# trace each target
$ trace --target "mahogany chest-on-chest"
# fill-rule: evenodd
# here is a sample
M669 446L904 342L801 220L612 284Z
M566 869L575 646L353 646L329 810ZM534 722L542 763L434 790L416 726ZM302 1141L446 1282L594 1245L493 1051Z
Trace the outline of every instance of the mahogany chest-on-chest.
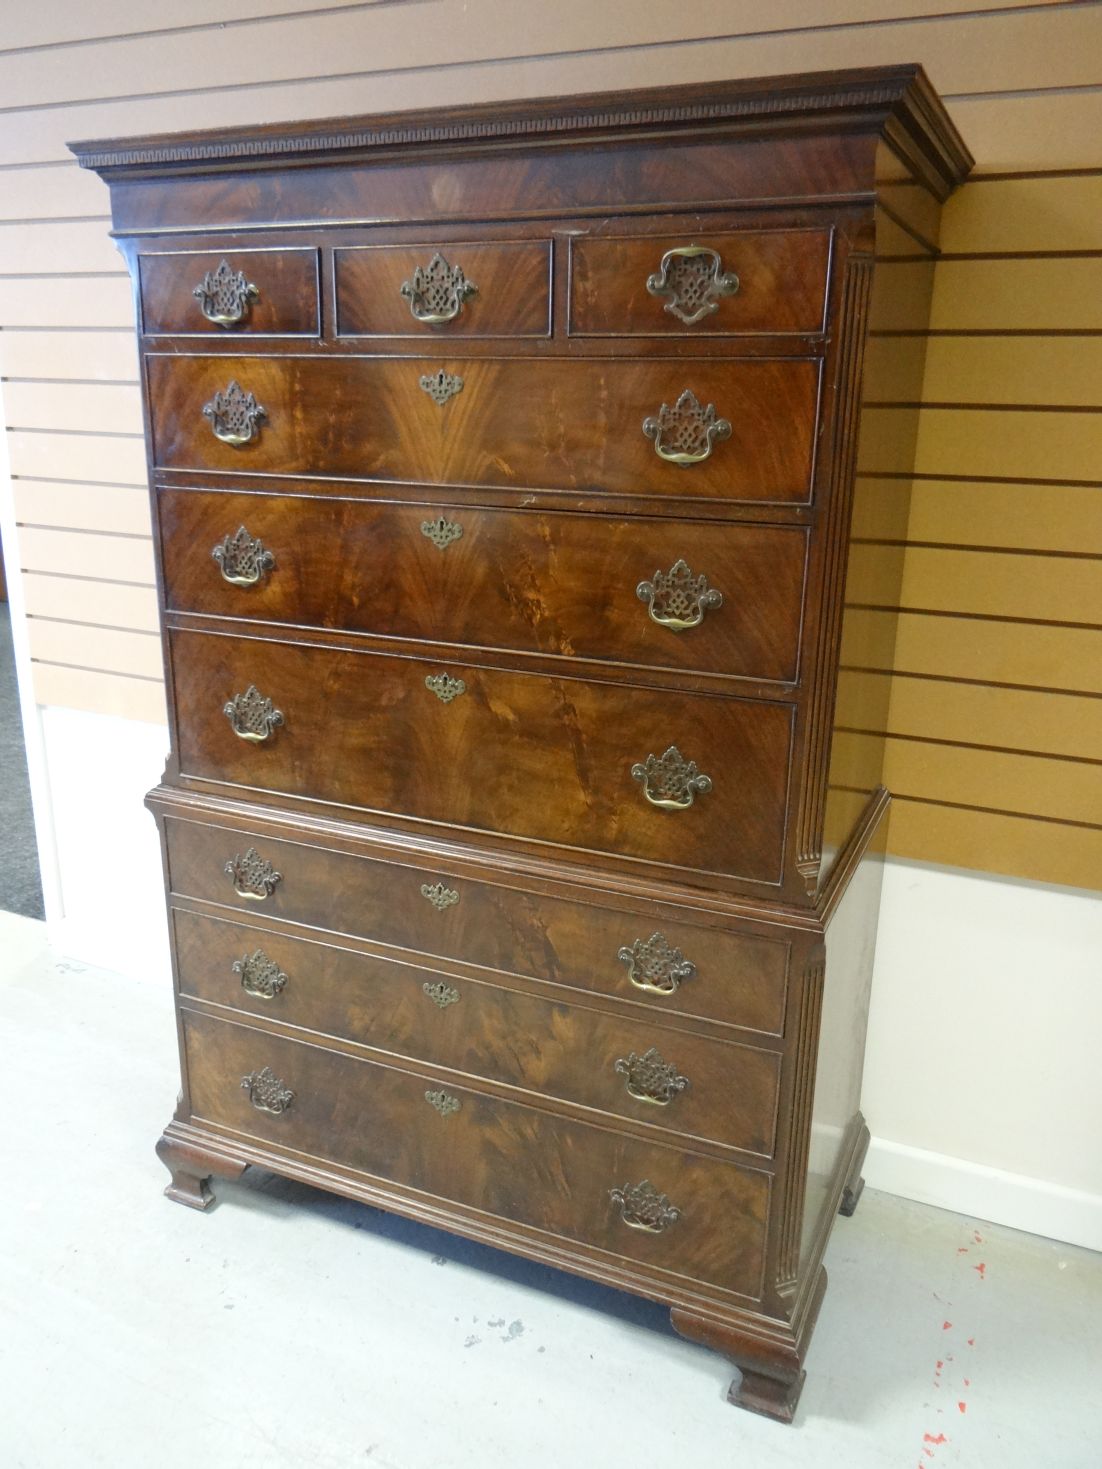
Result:
M879 608L882 642L897 600L925 322L941 204L971 160L919 67L903 67L72 145L111 185L114 229L134 277L172 746L164 781L148 798L162 830L183 1076L180 1104L159 1145L175 1200L205 1209L209 1180L255 1164L664 1302L679 1333L727 1353L739 1367L733 1401L790 1419L826 1277L821 1262L834 1215L855 1205L867 1134L858 1103L887 792L881 786L884 679L853 673L870 661L845 608Z

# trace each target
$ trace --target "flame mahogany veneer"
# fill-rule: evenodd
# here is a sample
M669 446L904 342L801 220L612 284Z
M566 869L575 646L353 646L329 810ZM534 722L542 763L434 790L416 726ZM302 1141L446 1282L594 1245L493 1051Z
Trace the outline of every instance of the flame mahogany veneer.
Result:
M822 1259L834 1216L855 1206L867 1135L858 1104L885 813L878 758L833 732L860 717L848 692L837 717L843 599L892 601L899 556L850 544L861 399L898 398L917 357L876 353L892 387L861 381L865 339L878 320L922 326L940 207L972 162L919 67L898 67L72 145L111 185L114 229L132 272L138 316L172 741L165 779L148 800L162 830L184 1085L159 1147L176 1201L207 1208L210 1177L234 1178L253 1163L666 1303L675 1329L737 1363L732 1402L790 1421L825 1283ZM905 431L872 444L871 468L905 477L911 446Z

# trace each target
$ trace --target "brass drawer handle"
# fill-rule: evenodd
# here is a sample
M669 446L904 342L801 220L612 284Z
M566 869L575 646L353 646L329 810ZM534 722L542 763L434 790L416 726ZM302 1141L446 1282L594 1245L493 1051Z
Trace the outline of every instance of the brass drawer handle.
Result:
M667 1105L689 1086L688 1078L678 1073L676 1067L666 1062L656 1048L650 1047L641 1057L632 1051L627 1058L618 1058L614 1064L614 1071L626 1077L626 1090L635 1099L658 1105Z
M420 388L429 395L437 405L442 407L454 396L461 392L464 386L464 379L441 368L434 374L420 376L419 381Z
M696 974L696 964L685 959L681 950L670 945L662 933L655 931L648 940L637 939L631 946L620 947L617 958L628 965L628 978L633 986L648 993L667 996L676 992L682 982Z
M447 704L464 693L467 686L462 678L455 678L445 673L441 673L425 677L425 685L442 703Z
M208 271L199 285L194 288L192 294L198 301L203 314L211 322L223 327L240 325L246 318L251 304L259 299L260 293L256 285L248 282L243 271L234 271L227 260L223 259L215 271Z
M444 324L458 317L467 299L477 293L477 287L467 280L460 265L451 266L439 252L433 255L428 267L416 266L411 280L402 283L399 294L409 302L411 313L416 320L425 324Z
M262 949L258 948L251 955L247 954L232 963L232 972L241 976L241 987L252 996L270 1001L281 993L288 983L288 977Z
M232 536L228 534L211 552L212 558L218 563L221 575L226 582L239 586L251 586L257 584L263 576L271 572L275 566L275 558L259 539L251 536L243 523Z
M427 1090L424 1095L426 1100L443 1118L460 1111L461 1104L459 1099L442 1090Z
M647 1180L635 1185L627 1185L609 1190L609 1197L620 1206L622 1220L628 1227L650 1233L660 1234L676 1223L682 1216L681 1211L674 1205Z
M230 721L233 731L239 738L251 742L263 742L270 738L276 728L284 723L283 713L273 705L272 700L261 694L255 685L250 685L244 694L235 694L223 707L223 712Z
M732 430L730 421L717 417L713 403L702 406L691 390L685 388L673 408L663 402L657 416L645 418L642 429L646 437L654 441L655 451L663 460L684 467L701 462L710 456L714 441L729 439Z
M643 783L643 793L647 801L662 809L678 810L690 807L698 794L706 794L712 790L712 778L700 773L695 761L685 761L676 746L670 745L661 757L649 753L644 763L635 763L631 768L632 777Z
M284 1085L267 1066L242 1078L241 1086L247 1093L254 1108L278 1116L288 1110L295 1098L295 1093Z
M651 580L640 582L636 589L637 597L647 604L649 616L653 622L676 632L695 627L702 621L706 610L720 608L723 604L723 594L716 589L707 587L707 577L702 574L694 576L686 562L679 558L667 573L657 569Z
M459 902L459 893L455 890L450 889L441 883L430 885L426 883L421 885L421 893L432 905L438 911L442 911Z
M460 997L459 991L442 981L434 982L425 981L422 986L423 992L432 1003L442 1010L459 1001Z
M282 880L282 875L251 846L243 855L236 855L226 863L223 870L232 880L235 892L240 898L252 901L264 901L272 896L277 886Z
M437 549L442 551L463 535L462 525L449 521L442 515L435 520L421 523L421 533L433 543Z
M258 435L260 422L267 417L266 410L257 403L253 394L246 392L232 379L227 388L216 393L211 401L204 405L202 413L210 422L214 436L222 442L238 448L250 442Z
M646 290L656 297L669 296L663 309L690 326L718 310L719 299L735 294L739 288L739 278L734 272L723 272L721 257L716 251L705 247L691 246L672 249L663 254L658 272L648 276Z

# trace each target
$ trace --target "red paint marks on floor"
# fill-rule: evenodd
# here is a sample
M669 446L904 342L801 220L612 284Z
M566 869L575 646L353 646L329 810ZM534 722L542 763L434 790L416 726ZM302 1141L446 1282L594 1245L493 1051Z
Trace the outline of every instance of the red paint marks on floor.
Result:
M963 1401L958 1401L958 1408L960 1413L962 1414L966 1413L966 1403Z
M943 1433L939 1433L936 1437L928 1433L924 1433L923 1438L923 1442L928 1444L939 1445L946 1443L949 1441Z
M970 1347L974 1347L976 1339L972 1338L967 1339L967 1343Z
M970 1387L970 1379L963 1379L965 1387Z
M973 1268L980 1276L981 1280L985 1279L986 1263L982 1262Z
M952 1325L951 1321L945 1320L943 1323L942 1329L945 1330L951 1329Z
M936 1370L939 1374L943 1366L943 1361L939 1359L936 1363Z
M962 1254L970 1252L969 1251L968 1247L959 1247L957 1250L957 1255Z
M983 1237L980 1235L978 1231L974 1231L973 1237L976 1244L982 1244L984 1241Z

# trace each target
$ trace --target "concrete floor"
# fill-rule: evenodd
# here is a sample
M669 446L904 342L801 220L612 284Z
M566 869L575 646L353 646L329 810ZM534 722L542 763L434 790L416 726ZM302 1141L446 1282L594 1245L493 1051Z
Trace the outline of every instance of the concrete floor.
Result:
M808 1379L795 1427L785 1428L732 1409L723 1400L731 1372L721 1358L673 1337L656 1307L263 1174L218 1189L222 1204L206 1217L162 1199L166 1176L151 1147L175 1100L176 1061L170 998L160 984L138 985L49 955L41 923L0 914L0 1153L6 1195L0 1217L0 1466L4 1469L339 1469L362 1464L388 1469L611 1469L615 1466L874 1469L1097 1469L1102 1462L1102 1256L867 1191L853 1220L839 1220L827 1261L832 1282L807 1363Z

